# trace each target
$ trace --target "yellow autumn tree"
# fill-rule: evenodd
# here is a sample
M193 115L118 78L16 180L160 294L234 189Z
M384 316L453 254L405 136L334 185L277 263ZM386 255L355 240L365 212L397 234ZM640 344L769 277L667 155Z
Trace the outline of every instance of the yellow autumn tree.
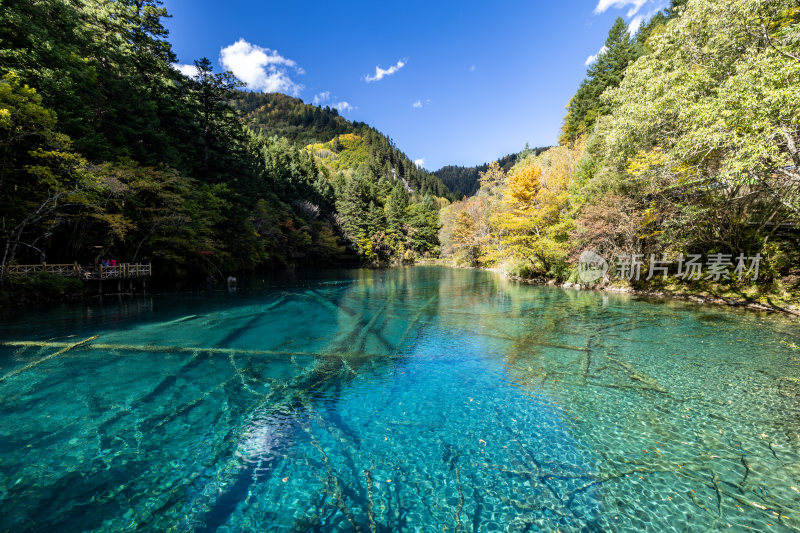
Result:
M534 210L538 193L541 185L542 169L537 163L532 166L526 167L519 170L510 176L508 180L508 187L505 199L506 203L518 214L523 215L529 214Z
M549 276L561 279L567 275L568 238L574 224L570 211L570 188L573 182L576 162L582 150L581 146L574 148L560 146L551 149L539 156L527 158L516 165L509 174L503 202L505 209L494 218L493 223L500 235L501 248L505 256L516 260L516 269L527 275Z
M499 193L506 180L505 173L497 161L493 161L485 171L479 173L480 194L481 193L488 195L495 195Z

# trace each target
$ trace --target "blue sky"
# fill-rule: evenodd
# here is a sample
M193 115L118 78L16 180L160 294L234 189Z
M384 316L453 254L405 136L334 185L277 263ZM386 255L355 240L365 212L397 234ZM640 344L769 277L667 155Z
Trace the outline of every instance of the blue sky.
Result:
M277 91L297 96L307 102L337 106L345 117L369 123L394 140L400 149L432 171L446 164L475 165L521 150L527 141L532 147L556 144L566 105L585 75L587 58L597 53L617 15L635 26L667 3L659 0L481 1L440 2L428 0L334 2L254 0L165 0L164 5L174 17L166 21L171 41L182 65L204 56L248 82L250 90Z

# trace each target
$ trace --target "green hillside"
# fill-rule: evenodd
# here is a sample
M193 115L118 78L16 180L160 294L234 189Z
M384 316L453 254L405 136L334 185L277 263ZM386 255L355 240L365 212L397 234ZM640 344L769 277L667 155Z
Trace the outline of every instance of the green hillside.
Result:
M363 123L350 121L341 116L335 108L323 107L306 104L300 99L279 93L261 93L240 91L234 96L233 105L244 117L253 130L268 136L275 135L286 138L301 147L311 143L328 141L340 134L351 133L367 126Z
M338 152L336 137L353 133L365 141L358 146L358 154L349 154L350 169L360 164L366 164L374 176L401 180L410 192L428 193L445 198L451 193L438 177L416 166L389 138L363 122L350 121L341 116L336 109L306 104L300 99L278 93L263 93L239 92L234 100L234 107L242 113L248 126L254 131L267 136L276 136L288 139L298 146L318 145L328 143L333 152Z

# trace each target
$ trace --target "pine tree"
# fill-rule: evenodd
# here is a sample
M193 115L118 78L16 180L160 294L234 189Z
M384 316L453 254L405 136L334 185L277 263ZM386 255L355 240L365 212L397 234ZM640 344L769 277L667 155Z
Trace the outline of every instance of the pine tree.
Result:
M353 243L357 243L361 240L368 237L369 223L368 225L369 197L368 192L365 187L363 180L356 176L346 180L341 194L336 198L336 208L338 212L342 229L349 240Z
M561 142L571 142L581 135L591 130L598 117L609 112L608 106L601 101L601 96L608 87L617 87L622 80L625 68L635 59L637 51L632 42L628 27L622 18L617 18L609 32L604 48L587 70L587 76L570 102L562 133Z
M214 74L209 58L203 58L194 62L198 73L189 83L192 90L192 99L199 128L199 140L201 147L201 161L200 172L204 179L210 180L214 171L226 171L230 169L220 159L211 155L220 155L223 147L230 146L231 141L241 137L243 131L229 103L231 92L242 85L230 72Z
M400 184L396 182L386 203L386 226L389 233L399 236L403 235L403 228L405 221L406 209L408 205L408 200L404 190Z

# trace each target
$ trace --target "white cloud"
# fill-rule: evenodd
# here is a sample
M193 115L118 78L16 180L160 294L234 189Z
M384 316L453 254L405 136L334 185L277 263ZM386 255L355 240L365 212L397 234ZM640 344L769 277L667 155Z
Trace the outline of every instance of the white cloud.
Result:
M636 34L644 22L644 18L642 15L638 15L632 19L629 23L629 33L632 37Z
M396 65L392 66L387 69L383 69L376 65L376 71L374 76L366 75L364 80L368 83L376 81L379 81L385 77L393 74L405 66L406 62L403 60L399 60Z
M418 100L412 104L412 107L415 108L422 108L423 106L421 100Z
M600 55L606 51L607 51L607 48L604 44L599 51L595 54L588 56L585 62L585 65L588 66L596 61L599 56Z
M185 76L192 78L196 77L198 74L198 69L195 65L185 64L179 64L175 63L177 64L172 64L172 67L180 72Z
M660 1L655 7L645 14L641 14L634 17L629 23L629 34L632 36L637 35L636 34L644 23L648 21L662 9L665 7L664 3Z
M630 32L632 36L640 25L669 4L666 0L598 0L598 3L594 10L595 14L603 13L611 8L620 9L630 6L626 14L629 19L636 16L646 4L650 6L650 12L632 19L629 24L634 28ZM638 22L636 18L642 19Z
M631 7L627 14L628 18L634 16L649 0L599 0L597 5L594 10L595 14L603 13L612 7L620 9L630 5Z
M331 95L330 91L324 91L313 96L313 102L315 105L319 105L329 100L331 96Z
M357 108L349 103L350 102L344 101L332 102L332 93L329 91L324 91L314 95L312 99L314 104L320 106L326 102L330 102L327 106L336 109L340 112L351 111Z
M414 162L415 165L420 168L424 167L425 162L424 158L419 158L421 159L416 159Z
M302 90L303 86L294 82L288 74L292 71L297 74L304 74L303 70L293 60L282 57L277 51L252 44L240 38L237 42L221 49L219 61L224 68L233 72L235 76L247 84L248 88L264 92L281 92L296 95Z
M334 104L331 106L341 112L351 111L355 109L355 107L350 104L346 101L342 101Z
M470 73L471 72L474 72L476 70L476 66L475 65L471 65L469 68Z
M644 4L645 4L647 0L639 0L634 3L634 5L629 10L626 15L629 17L636 15Z

